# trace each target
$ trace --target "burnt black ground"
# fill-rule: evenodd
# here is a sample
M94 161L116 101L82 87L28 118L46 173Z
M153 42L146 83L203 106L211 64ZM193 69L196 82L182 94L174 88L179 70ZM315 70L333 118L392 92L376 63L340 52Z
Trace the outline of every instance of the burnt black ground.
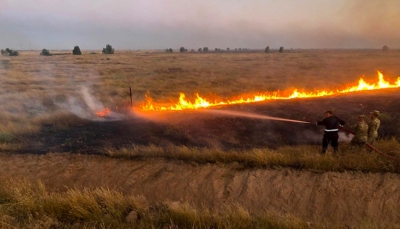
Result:
M133 145L147 145L151 144L163 146L174 145L180 145L204 147L218 147L224 149L237 149L267 147L274 148L285 145L312 144L320 144L324 127L305 124L216 115L197 111L178 111L176 112L164 112L162 121L154 121L131 115L128 119L120 121L96 121L80 120L73 124L66 127L60 127L52 123L44 123L40 133L18 136L16 141L24 145L17 153L36 153L59 152L88 153L100 153L104 147L119 148ZM284 118L308 121L315 121L323 119L325 110L333 110L335 114L350 124L354 124L359 114L367 114L374 109L382 112L380 119L382 124L379 132L382 137L400 137L400 89L389 89L385 90L354 93L344 95L310 99L297 99L281 101L272 101L223 107L219 109L249 112Z

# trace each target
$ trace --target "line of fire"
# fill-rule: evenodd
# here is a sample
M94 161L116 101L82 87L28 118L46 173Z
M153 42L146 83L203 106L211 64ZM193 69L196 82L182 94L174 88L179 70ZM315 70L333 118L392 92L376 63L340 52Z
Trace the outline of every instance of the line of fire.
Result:
M293 122L306 124L310 124L311 122L274 117L266 115L255 114L243 112L239 112L219 109L218 110L208 109L214 107L225 107L231 105L251 103L273 100L286 100L300 98L312 98L337 95L355 92L377 90L381 89L400 88L400 77L398 77L396 81L392 83L385 80L383 74L378 70L378 81L374 83L367 83L363 78L359 78L358 85L351 86L341 90L320 90L309 92L299 92L298 90L294 90L290 95L286 96L281 95L279 92L267 92L263 94L259 94L246 98L242 97L236 100L218 101L211 102L206 99L201 97L197 94L194 102L188 101L185 98L185 94L180 93L179 101L172 105L168 106L160 106L153 102L153 100L148 96L146 96L146 101L139 109L135 108L136 111L147 112L173 111L192 110L203 109L201 110L216 114L238 116L250 118L275 120L276 121ZM398 161L399 159L390 156L380 151L371 145L369 144L365 144L374 151L388 158ZM112 111L108 108L103 109L95 113L101 117L107 117ZM355 133L348 129L342 127L341 130L354 135ZM130 87L130 96L132 95Z
M246 97L240 97L239 99L235 99L223 101L210 101L196 93L196 99L193 101L189 101L185 99L185 94L180 92L179 100L174 104L167 106L158 105L158 103L154 102L152 98L147 95L145 96L145 100L140 107L135 109L142 111L151 111L155 112L160 111L178 111L192 109L198 109L233 105L238 104L252 103L273 100L284 100L300 98L312 98L329 96L349 93L354 92L376 90L394 88L400 88L400 78L399 76L395 82L389 82L385 80L382 72L378 71L378 81L374 83L368 83L362 78L360 78L357 85L345 87L345 89L331 90L299 91L296 89L294 90L286 96L282 95L280 91L272 92L267 92ZM110 114L111 110L108 108L95 113L99 116L104 117Z

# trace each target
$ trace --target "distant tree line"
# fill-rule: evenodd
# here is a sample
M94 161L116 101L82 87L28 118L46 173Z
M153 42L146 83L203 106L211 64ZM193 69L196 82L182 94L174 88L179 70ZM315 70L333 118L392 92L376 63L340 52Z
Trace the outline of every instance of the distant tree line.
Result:
M202 48L197 48L197 52L201 53L216 52L261 52L263 51L259 49L239 48L232 48L232 49L228 47L226 49L220 48L214 48L214 50L210 50L207 46ZM1 55L6 56L18 56L20 52L6 48L5 50L1 49ZM114 54L115 50L110 44L107 44L105 48L102 49L102 53L105 54ZM82 55L82 53L79 47L80 46L75 46L71 53L74 55ZM48 49L43 49L40 54L42 56L52 56L52 55ZM188 52L188 49L183 46L179 48L179 52L182 53ZM382 48L382 52L387 52L391 49L386 45L385 44ZM271 51L270 46L266 46L264 50L265 53L270 53ZM172 53L174 52L172 48L168 48L164 50L167 53ZM284 48L282 45L278 50L279 54L284 52ZM190 49L191 54L192 53L196 52L195 49ZM60 54L53 54L56 55L62 55ZM91 54L97 54L92 52Z
M103 48L102 53L105 54L114 54L115 50L114 49L111 45L107 44L105 48ZM79 46L74 46L73 51L72 49L72 54L75 55L82 55L82 51L81 51ZM48 49L43 49L40 54L42 56L52 56L52 55ZM92 53L89 54L97 54L92 52ZM59 54L53 54L56 55L61 55ZM2 53L3 55L3 51L2 49Z
M201 53L214 52L256 52L262 51L258 49L240 48L236 48L232 49L228 47L229 48L224 49L215 47L214 50L210 51L211 50L207 47L202 47L204 48L199 48L198 47L197 52ZM182 46L179 50L181 53L188 52L188 51L189 50ZM271 50L269 46L267 46L264 50L265 53L267 53L271 52ZM279 48L278 52L284 52L284 46L280 47ZM174 52L173 51L170 47L169 49L166 49L165 52L170 53ZM195 52L192 48L190 52Z
M271 50L270 46L266 46L264 50L260 49L239 48L231 48L227 47L226 49L216 47L216 48L210 50L208 47L198 48L197 51L199 53L204 53L211 52L215 53L230 52L234 53L237 52L263 52L267 53L276 52L282 53L286 51L285 50L284 46L280 46L279 49ZM179 52L182 53L188 52L188 49L183 46L179 48ZM387 52L391 50L390 49L387 45L383 45L382 50L383 52ZM170 48L169 48L164 51L171 54L174 51ZM197 52L193 49L190 49L190 53Z
M1 55L4 56L18 56L19 54L19 52L14 50L12 50L8 48L7 47L4 51L2 48L1 53Z

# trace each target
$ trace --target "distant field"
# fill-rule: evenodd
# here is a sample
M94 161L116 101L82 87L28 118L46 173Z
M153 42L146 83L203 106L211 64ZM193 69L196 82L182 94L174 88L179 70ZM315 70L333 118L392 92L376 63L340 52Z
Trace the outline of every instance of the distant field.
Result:
M368 82L377 82L377 70L382 71L387 81L395 82L400 75L400 51L383 52L379 50L290 50L284 53L170 53L118 51L111 55L85 53L81 56L65 55L39 56L39 52L21 52L19 57L0 57L0 154L2 163L0 181L12 179L18 169L19 176L34 183L41 179L52 190L89 187L96 188L112 187L125 194L119 198L125 203L114 208L117 221L105 220L102 211L74 216L68 215L79 205L65 205L65 199L88 195L89 191L49 196L42 186L31 189L30 184L15 185L0 190L0 225L25 226L31 223L61 226L68 229L75 221L82 227L93 228L113 226L130 227L124 220L129 210L136 209L143 217L140 228L148 226L170 228L191 225L195 228L249 226L281 225L281 228L310 228L308 221L317 222L316 228L351 225L373 228L385 226L398 220L398 205L393 204L400 172L400 162L383 157L364 148L352 147L347 143L352 137L342 132L340 136L340 155L320 155L320 145L323 129L313 125L224 116L198 111L179 111L140 115L130 107L129 87L132 87L133 106L137 109L144 101L146 93L155 101L163 104L176 102L181 91L191 100L196 92L206 98L224 100L253 93L291 90L340 89L355 85L362 76ZM393 157L400 159L400 89L386 89L311 99L299 99L243 104L215 108L244 112L248 112L304 121L315 121L323 118L323 112L329 109L352 125L359 114L367 114L373 110L380 110L382 123L376 147ZM178 190L169 192L164 196L157 196L153 188L174 190L168 182L158 183L163 175L175 180L180 175L178 163L201 172L198 178L200 183L221 167L228 172L218 173L214 176L224 188L215 188L216 201L200 189L198 194L182 201ZM360 196L368 196L379 191L382 201L391 200L385 205L374 199L374 208L365 210L372 199L365 198L359 201L353 197L345 201L349 206L360 206L350 212L342 201L348 191L346 183L355 179L365 179L370 185L359 183ZM307 172L303 179L309 181L310 185L302 187L307 192L320 192L325 195L317 200L319 208L315 212L310 201L301 199L296 190L287 190L300 175L286 176L294 171L299 174ZM42 208L31 205L29 211L6 203L33 204L24 194L14 195L13 187L36 192L37 198L53 203ZM248 191L249 198L255 202L264 197L273 215L260 205L255 212L237 190L243 186L243 193L248 182L256 185ZM231 200L243 202L228 214L218 217L211 207ZM286 199L278 193L269 197L260 193L276 180L289 195ZM88 163L101 161L93 167L100 171L114 170L112 179L92 178ZM158 205L170 198L182 204L185 200L197 203L193 208L188 205L179 205L180 212L176 213L171 204ZM150 203L142 209L132 203L137 194L145 194ZM325 185L327 179L341 185L342 191ZM294 218L281 209L283 198ZM278 173L264 181L266 186L258 188L259 179ZM111 109L107 117L99 117L95 112ZM133 190L130 185L138 174L142 176ZM182 179L182 189L190 185L191 179ZM239 172L244 171L243 182L234 179ZM247 219L239 222L228 217L238 215ZM284 218L277 221L269 219L276 213ZM264 176L255 177L251 175L253 170L260 171ZM317 189L309 177L321 181ZM21 218L21 222L9 220L8 215ZM96 190L97 195L108 195L108 191ZM79 180L81 172L86 170L88 175ZM116 178L122 182L118 188L114 187ZM308 209L298 207L290 201L300 203ZM149 166L146 175L141 173L144 166ZM230 189L226 182L238 182ZM340 172L344 174L340 180L335 179ZM197 207L204 205L206 210L201 212ZM211 216L214 220L209 224L204 224ZM343 197L331 198L336 192ZM214 187L211 181L203 187ZM161 165L157 168L152 166L155 161ZM131 171L131 163L138 167ZM53 209L62 212L60 217ZM389 173L382 178L379 173ZM371 217L372 223L364 220ZM51 153L72 153L72 155ZM93 203L97 209L100 203ZM375 215L378 206L381 211Z
M129 86L132 86L134 103L138 106L144 99L144 95L148 92L155 101L163 102L176 101L180 92L184 92L190 99L196 92L208 98L229 98L249 93L282 90L294 88L303 89L338 89L355 82L364 75L366 80L377 80L376 70L382 71L387 79L395 80L400 74L400 67L398 63L400 52L362 51L303 51L281 53L182 53L118 52L113 55L92 54L86 53L81 56L66 55L46 57L39 56L39 52L21 52L20 57L0 57L0 101L3 108L0 113L3 118L0 122L0 131L15 133L38 131L32 119L61 111L53 103L62 102L73 96L79 96L81 85L88 85L96 98L112 109L122 109L129 105Z
M119 52L113 55L93 54L86 53L80 56L67 55L39 56L39 52L23 52L17 57L0 57L0 101L2 105L0 125L0 149L16 152L37 152L44 153L49 151L100 152L105 147L126 147L132 144L146 145L153 144L161 146L180 145L229 149L235 148L274 147L301 144L319 144L321 136L319 128L290 123L270 122L234 117L222 117L194 112L170 112L162 122L148 122L134 116L130 107L129 87L132 87L133 103L136 108L143 103L145 94L149 94L156 102L167 103L176 102L180 91L184 92L190 101L195 92L207 98L225 99L258 92L289 90L295 88L300 90L327 89L340 89L357 84L358 79L363 76L366 82L377 82L377 70L382 71L386 80L394 82L400 74L399 51L390 52L358 50L294 50L284 53L189 53ZM288 101L275 101L231 106L227 109L252 112L286 118L308 121L315 121L323 118L323 111L330 109L350 123L354 123L357 116L376 109L382 112L381 136L386 138L399 137L400 94L398 88L376 92L361 92L345 95L314 99L296 99ZM95 113L100 109L107 108L124 116L121 120L99 119ZM88 92L81 91L84 85Z

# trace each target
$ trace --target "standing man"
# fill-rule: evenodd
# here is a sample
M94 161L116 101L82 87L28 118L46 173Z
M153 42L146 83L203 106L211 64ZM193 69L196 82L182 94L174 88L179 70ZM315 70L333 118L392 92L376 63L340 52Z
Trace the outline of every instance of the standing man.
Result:
M368 137L368 125L365 121L365 116L363 115L359 115L357 124L356 124L350 127L353 131L354 129L355 135L351 141L350 143L353 145L364 145L367 143Z
M325 117L326 118L321 121L314 123L317 125L324 125L325 127L322 144L322 154L324 155L326 152L329 142L334 149L334 153L337 153L338 149L338 136L339 126L342 126L346 124L345 122L336 116L332 116L332 111L326 111L325 113Z
M370 113L370 117L371 119L369 123L368 124L368 143L372 145L374 143L378 136L378 132L377 132L380 126L380 121L378 118L380 112L376 110L375 110L371 112Z

